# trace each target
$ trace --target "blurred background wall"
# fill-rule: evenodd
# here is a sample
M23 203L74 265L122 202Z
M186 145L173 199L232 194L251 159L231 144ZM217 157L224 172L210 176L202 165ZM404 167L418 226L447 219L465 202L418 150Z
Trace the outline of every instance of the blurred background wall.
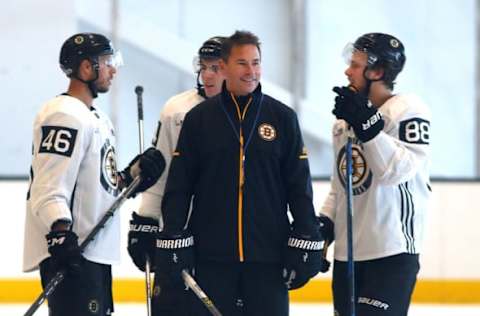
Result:
M168 98L179 92L194 86L195 82L192 66L192 59L202 42L213 35L229 35L238 29L250 30L259 36L262 43L263 86L266 92L297 109L309 153L313 175L319 177L330 176L332 162L330 132L332 122L333 86L347 83L343 72L346 67L341 55L344 45L366 32L387 32L395 35L403 41L406 47L407 62L404 70L399 76L396 91L416 93L426 101L433 111L431 139L433 155L432 176L445 178L475 178L479 176L478 106L476 102L476 47L476 2L472 0L452 1L410 0L391 2L380 0L351 1L309 0L266 0L262 1L188 0L104 0L52 1L19 0L14 2L3 2L0 6L1 45L0 56L0 84L3 104L0 108L0 132L2 139L0 162L0 177L26 177L29 169L33 117L44 101L66 90L67 80L58 67L59 50L64 40L75 32L92 31L108 34L124 55L125 65L118 73L111 93L99 97L96 103L109 112L117 128L120 166L124 165L137 150L136 111L134 88L138 83L144 86L145 137L151 139L162 106Z

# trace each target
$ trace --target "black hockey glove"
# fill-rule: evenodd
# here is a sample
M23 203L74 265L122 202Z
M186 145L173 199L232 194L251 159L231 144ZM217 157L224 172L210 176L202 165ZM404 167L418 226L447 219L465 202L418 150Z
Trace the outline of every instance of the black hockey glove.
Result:
M317 215L317 220L319 227L320 232L325 241L327 241L331 243L335 240L334 231L334 224L332 220L328 217L322 214L321 213L318 217Z
M327 247L333 242L335 238L334 233L334 224L330 218L322 214L321 214L317 217L317 221L319 225L319 230L325 241L326 244L327 242ZM320 272L324 273L328 271L330 267L331 263L326 259L326 250L325 253L322 253L323 263Z
M172 283L177 284L183 284L181 273L183 269L192 274L194 267L194 242L193 235L188 231L184 230L175 233L160 232L156 241L156 258L155 262L157 274L160 274L159 278L163 280L167 280Z
M289 290L297 289L303 286L322 269L323 263L322 253L323 247L323 239L319 231L305 232L297 231L293 230L288 240L283 273L283 277L286 285Z
M146 256L148 256L152 265L155 258L155 246L157 235L159 231L158 221L148 217L141 216L133 212L131 221L130 222L130 229L128 235L128 243L127 250L134 263L141 271L145 271ZM156 270L153 264L150 271L154 272Z
M78 243L78 236L73 231L67 230L63 230L59 231L52 231L48 234L46 236L48 246L48 250L51 255L51 263L55 271L65 270L69 273L76 274L80 273L83 258Z
M357 137L363 142L369 141L381 132L384 126L384 121L380 112L378 112L376 108L368 106L368 99L364 94L355 92L355 91L348 87L334 87L333 91L339 95L335 99L335 107L332 112L336 117L338 119L342 119L348 122L352 127Z
M136 156L123 171L121 171L120 175L124 183L125 187L131 184L134 178L139 175L141 176L141 182L131 196L134 197L138 193L143 192L155 184L162 174L165 168L165 161L163 156L160 151L150 146L145 152Z

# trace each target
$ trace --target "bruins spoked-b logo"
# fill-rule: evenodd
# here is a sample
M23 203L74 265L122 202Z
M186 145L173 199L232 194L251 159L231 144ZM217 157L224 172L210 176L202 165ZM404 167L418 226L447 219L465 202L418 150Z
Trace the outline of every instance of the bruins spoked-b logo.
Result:
M161 287L159 285L155 285L153 289L153 296L157 297L158 296L160 295L161 291Z
M78 45L82 44L84 41L84 37L81 35L79 35L74 38L74 43Z
M275 128L271 125L266 123L262 123L258 128L258 132L260 137L264 140L269 141L273 141L276 137L276 132Z
M394 39L391 39L390 42L390 46L394 48L398 48L399 47L399 43L398 40Z
M98 314L100 309L100 306L98 300L94 299L93 299L89 301L88 305L88 309L91 314Z
M368 190L372 183L372 173L368 166L364 156L361 150L361 146L356 138L352 147L352 187L354 195L359 195ZM341 183L344 188L346 185L346 170L347 168L345 146L338 152L336 167L337 165L337 173L339 177Z
M108 140L107 140L101 150L101 155L102 159L101 164L101 179L100 179L102 187L108 192L114 195L114 196L118 195L117 167L116 162L116 156L114 147L110 144Z

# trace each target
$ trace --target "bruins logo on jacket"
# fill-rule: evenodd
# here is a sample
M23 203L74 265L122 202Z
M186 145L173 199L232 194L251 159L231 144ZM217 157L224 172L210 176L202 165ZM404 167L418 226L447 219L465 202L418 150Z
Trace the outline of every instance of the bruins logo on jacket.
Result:
M263 140L268 141L273 141L276 137L276 132L275 128L271 125L266 123L262 123L258 128L258 131L259 135Z

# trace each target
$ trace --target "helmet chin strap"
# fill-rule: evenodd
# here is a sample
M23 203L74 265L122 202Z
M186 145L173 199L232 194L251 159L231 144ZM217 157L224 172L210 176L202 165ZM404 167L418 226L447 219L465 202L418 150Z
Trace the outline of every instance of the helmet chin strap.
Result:
M98 89L94 81L96 80L96 79L88 82L87 85L92 95L92 98L96 98L98 95ZM98 74L97 77L98 79Z
M369 96L372 83L376 81L380 81L383 80L383 74L381 78L377 79L372 79L368 78L366 73L369 69L366 66L363 72L363 76L366 82L365 88L363 89L362 89L361 93L363 93L368 99L368 95Z
M97 61L95 60L90 59L90 61L92 65L92 67L95 71L95 76L93 79L89 80L85 80L79 77L76 73L71 75L73 76L73 77L82 82L86 84L90 91L92 96L92 98L96 98L98 95L98 89L95 83L99 76L98 70L99 66Z
M197 90L198 94L205 98L206 100L208 97L206 95L204 87L200 82L200 71L198 71L197 74L196 82L197 86Z

